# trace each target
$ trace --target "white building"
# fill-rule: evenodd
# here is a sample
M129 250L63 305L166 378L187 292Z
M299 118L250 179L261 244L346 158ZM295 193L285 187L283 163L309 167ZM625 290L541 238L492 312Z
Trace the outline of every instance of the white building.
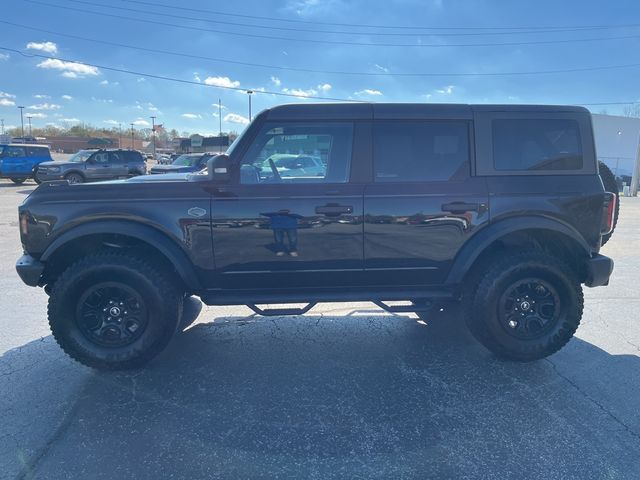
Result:
M592 114L596 148L598 159L606 163L617 176L632 176L633 171L636 160L640 138L640 118L596 114Z

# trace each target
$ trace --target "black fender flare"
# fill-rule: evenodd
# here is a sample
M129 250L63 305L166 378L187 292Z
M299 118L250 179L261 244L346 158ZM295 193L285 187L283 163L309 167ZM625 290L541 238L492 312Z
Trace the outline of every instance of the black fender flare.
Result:
M457 254L445 282L448 285L456 285L462 283L466 274L481 254L495 241L508 234L524 230L547 230L562 234L575 241L582 251L587 259L591 256L591 249L582 236L575 228L559 220L532 215L503 219L490 224L481 230L470 239Z
M114 220L97 220L73 227L58 236L45 250L39 260L44 263L60 248L69 242L84 236L107 233L112 234L118 234L134 238L144 242L157 249L173 266L189 290L194 292L201 290L201 285L191 261L186 252L164 232L150 226L130 221Z

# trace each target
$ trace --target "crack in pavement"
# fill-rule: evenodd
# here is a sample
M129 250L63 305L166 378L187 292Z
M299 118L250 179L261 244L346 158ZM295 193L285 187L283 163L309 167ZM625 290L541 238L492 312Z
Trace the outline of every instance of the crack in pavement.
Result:
M586 392L576 383L558 370L556 364L548 358L543 359L550 364L558 376L563 379L585 398L596 406L619 425L624 428L624 430L637 440L640 441L640 434L636 432L613 413L602 405L602 404L592 397Z

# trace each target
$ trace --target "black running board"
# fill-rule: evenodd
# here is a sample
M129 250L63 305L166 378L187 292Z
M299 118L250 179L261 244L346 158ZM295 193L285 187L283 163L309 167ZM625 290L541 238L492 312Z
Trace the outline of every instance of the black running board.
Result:
M200 296L202 300L206 305L245 305L258 314L267 316L286 315L301 315L307 312L318 303L325 302L346 302L367 301L375 304L386 311L394 313L424 311L429 311L434 303L455 300L457 296L454 290L441 288L437 289L419 288L400 288L396 289L353 289L349 290L319 289L298 289L286 292L271 290L236 290L232 291L216 290L208 291ZM300 308L261 308L256 305L292 304L290 303L302 303L307 305ZM384 302L390 301L409 301L414 303L400 305L390 305Z

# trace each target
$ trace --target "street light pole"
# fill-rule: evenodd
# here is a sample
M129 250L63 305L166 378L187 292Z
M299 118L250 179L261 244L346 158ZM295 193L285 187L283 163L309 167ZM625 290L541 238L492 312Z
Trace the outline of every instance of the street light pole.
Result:
M4 127L4 119L0 119L1 130L1 134L3 135L5 134Z
M119 125L119 139L118 148L121 149L122 147L122 126L121 122L117 125Z
M154 116L149 117L152 119L152 138L153 158L156 159L156 151L155 132L155 121L156 117Z
M134 123L131 123L131 149L133 150L135 149L134 140Z
M32 136L32 128L31 121L32 117L31 115L27 115L28 122L29 126L29 136Z
M21 135L24 140L24 129L23 112L24 106L17 106L19 107L16 107L20 109L21 121Z
M249 103L248 101L249 109L249 121L253 120L252 119L252 108L251 97L254 92L253 90L247 90L248 97Z

